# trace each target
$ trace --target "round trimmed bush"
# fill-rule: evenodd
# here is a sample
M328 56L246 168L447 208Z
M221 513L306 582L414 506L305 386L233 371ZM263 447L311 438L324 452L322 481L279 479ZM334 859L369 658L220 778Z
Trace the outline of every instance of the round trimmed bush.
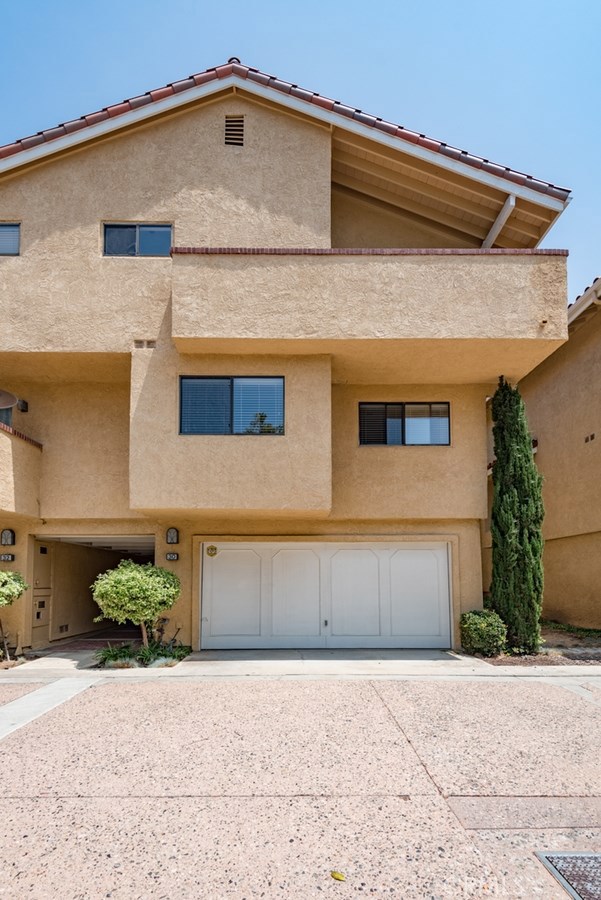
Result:
M477 654L487 657L497 656L505 650L507 633L507 628L496 612L484 608L483 610L476 610L462 614L460 621L460 628L462 647L468 654Z
M103 614L94 620L101 621L104 617L119 623L130 621L141 628L143 644L148 647L147 625L154 623L160 614L173 606L180 593L180 580L173 572L150 564L139 564L129 560L122 560L117 567L99 575L91 587L93 597Z

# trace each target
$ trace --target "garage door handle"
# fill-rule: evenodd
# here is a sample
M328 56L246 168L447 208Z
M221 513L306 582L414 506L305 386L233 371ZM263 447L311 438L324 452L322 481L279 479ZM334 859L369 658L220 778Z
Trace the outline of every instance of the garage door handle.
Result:
M326 618L324 621L324 626L327 627L328 625L328 621Z

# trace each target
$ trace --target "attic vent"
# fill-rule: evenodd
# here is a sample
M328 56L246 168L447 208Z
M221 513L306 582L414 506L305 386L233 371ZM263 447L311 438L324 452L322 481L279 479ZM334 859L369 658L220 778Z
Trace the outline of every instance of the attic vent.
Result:
M225 115L225 145L242 146L244 145L244 116L240 115Z

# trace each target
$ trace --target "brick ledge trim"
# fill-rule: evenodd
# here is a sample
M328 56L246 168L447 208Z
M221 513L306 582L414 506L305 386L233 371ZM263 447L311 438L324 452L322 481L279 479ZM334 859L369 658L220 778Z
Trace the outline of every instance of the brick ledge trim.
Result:
M286 256L432 256L554 256L567 257L570 251L563 249L507 248L425 248L419 249L397 248L280 248L258 247L171 247L171 255L263 255Z
M22 433L18 431L12 427L0 422L0 430L12 435L34 446L41 450L43 449L43 445L39 442Z

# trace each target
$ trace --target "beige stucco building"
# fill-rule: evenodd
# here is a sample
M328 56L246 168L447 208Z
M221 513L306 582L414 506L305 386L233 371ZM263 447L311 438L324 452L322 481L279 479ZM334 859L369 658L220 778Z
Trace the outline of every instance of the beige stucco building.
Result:
M225 65L0 149L0 388L21 399L0 425L0 530L14 531L15 543L3 546L4 566L22 571L32 588L2 618L24 647L91 630L95 609L88 588L95 575L123 558L152 559L178 573L183 589L167 629L196 647L445 647L457 645L459 612L481 606L481 522L487 515L487 434L485 400L500 375L521 380L566 340L566 252L536 249L569 200L568 191L494 164L231 61Z
M601 378L601 281L597 279L568 309L568 341L520 382L532 433L536 440L536 462L543 476L543 492L546 514L544 525L545 548L544 553L545 586L543 615L547 618L584 627L601 628L601 481L599 413L599 386Z

